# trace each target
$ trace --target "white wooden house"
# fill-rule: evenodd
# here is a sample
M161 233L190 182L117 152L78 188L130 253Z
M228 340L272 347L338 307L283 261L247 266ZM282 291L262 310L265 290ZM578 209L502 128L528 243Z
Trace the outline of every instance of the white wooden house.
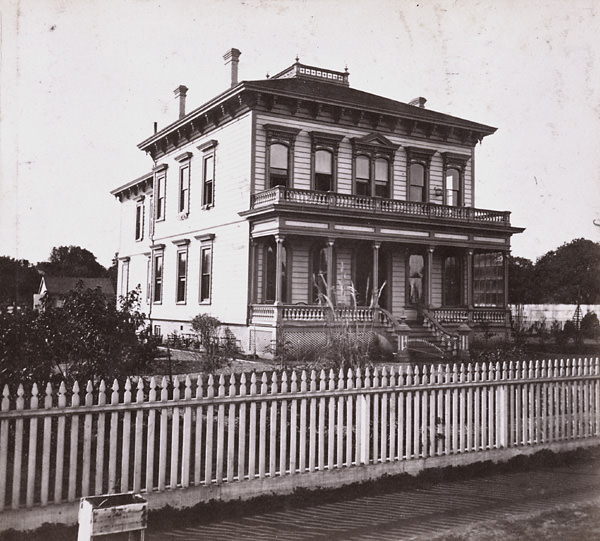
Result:
M147 173L111 191L122 203L119 257L119 295L141 283L155 333L190 332L190 320L201 312L216 316L234 332L245 349L260 354L283 331L291 341L322 331L323 311L317 290L335 300L339 316L371 321L393 344L400 329L410 337L455 336L459 325L463 334L484 328L504 332L508 329L507 266L511 235L523 231L510 223L510 212L476 208L474 198L475 145L496 128L426 109L424 97L405 103L350 88L349 73L295 63L272 78L237 82L238 51L232 48L223 58L231 65L232 87L191 112L185 112L186 86L176 88L180 118L137 145L153 159ZM356 288L358 307L351 302L346 284ZM373 296L374 283L382 293Z

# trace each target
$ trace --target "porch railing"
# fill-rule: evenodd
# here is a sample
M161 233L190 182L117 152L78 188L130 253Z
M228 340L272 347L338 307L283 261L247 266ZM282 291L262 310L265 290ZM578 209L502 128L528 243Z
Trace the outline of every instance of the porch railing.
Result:
M289 204L301 206L314 206L332 209L347 209L397 215L410 215L424 217L442 218L473 222L494 223L506 225L510 225L510 212L435 204L356 195L296 189L280 186L253 195L251 199L251 209L257 209L275 204Z
M468 322L479 324L485 323L492 324L505 324L507 321L509 310L505 308L482 307L473 309L461 308L439 308L431 309L430 311L434 318L442 324L458 324Z

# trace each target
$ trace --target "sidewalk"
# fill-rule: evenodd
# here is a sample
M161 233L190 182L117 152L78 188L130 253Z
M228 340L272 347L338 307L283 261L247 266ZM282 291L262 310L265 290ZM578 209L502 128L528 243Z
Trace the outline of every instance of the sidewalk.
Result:
M359 494L344 500L303 507L277 509L219 521L165 530L150 528L148 538L152 541L167 540L282 540L299 541L318 539L356 540L453 539L459 540L502 539L600 539L600 453L595 453L595 460L513 473L506 473L455 481L446 481L406 490L389 491L374 495L363 496Z

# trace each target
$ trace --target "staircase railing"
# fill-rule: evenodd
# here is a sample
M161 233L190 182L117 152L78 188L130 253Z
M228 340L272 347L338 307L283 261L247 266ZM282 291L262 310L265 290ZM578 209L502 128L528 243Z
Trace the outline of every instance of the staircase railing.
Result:
M451 332L446 329L437 321L432 313L424 307L421 311L423 318L423 326L432 333L433 333L437 340L439 340L445 350L454 356L458 355L460 338L459 334Z

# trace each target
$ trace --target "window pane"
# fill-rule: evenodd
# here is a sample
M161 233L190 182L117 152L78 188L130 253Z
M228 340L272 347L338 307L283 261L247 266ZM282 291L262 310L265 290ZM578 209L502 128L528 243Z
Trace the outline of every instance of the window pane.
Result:
M204 158L204 175L203 198L203 205L212 205L213 201L213 188L214 166L214 158L212 155Z
M452 205L456 206L459 205L460 195L460 174L458 170L454 169L448 169L446 173L445 183L446 203L448 205Z
M328 174L331 175L333 171L332 165L333 159L332 161L333 156L329 151L323 150L318 150L315 154L315 172L318 173Z
M155 256L154 265L154 302L161 302L162 298L162 284L163 262L163 256L161 255L159 256Z
M369 165L370 163L368 158L364 156L358 156L356 159L356 179L370 179L369 170Z
M270 167L272 168L283 169L288 170L288 148L281 144L272 144L270 147Z
M457 256L449 256L444 259L443 270L443 306L461 306L461 281L462 275L460 261Z
M503 257L501 253L476 253L473 257L473 298L475 306L504 306L504 272Z
M424 186L424 167L420 164L412 164L410 167L410 182L411 186Z
M177 277L177 302L185 302L186 284L186 278L187 274L186 270L187 264L187 252L178 252Z
M423 301L423 287L424 265L424 257L419 254L413 254L409 256L409 302L412 304L417 304Z
M211 270L211 248L207 247L202 249L201 254L201 272L200 295L200 302L205 302L210 300L210 292Z
M375 162L375 180L379 182L388 182L389 176L389 172L388 161L379 157Z

